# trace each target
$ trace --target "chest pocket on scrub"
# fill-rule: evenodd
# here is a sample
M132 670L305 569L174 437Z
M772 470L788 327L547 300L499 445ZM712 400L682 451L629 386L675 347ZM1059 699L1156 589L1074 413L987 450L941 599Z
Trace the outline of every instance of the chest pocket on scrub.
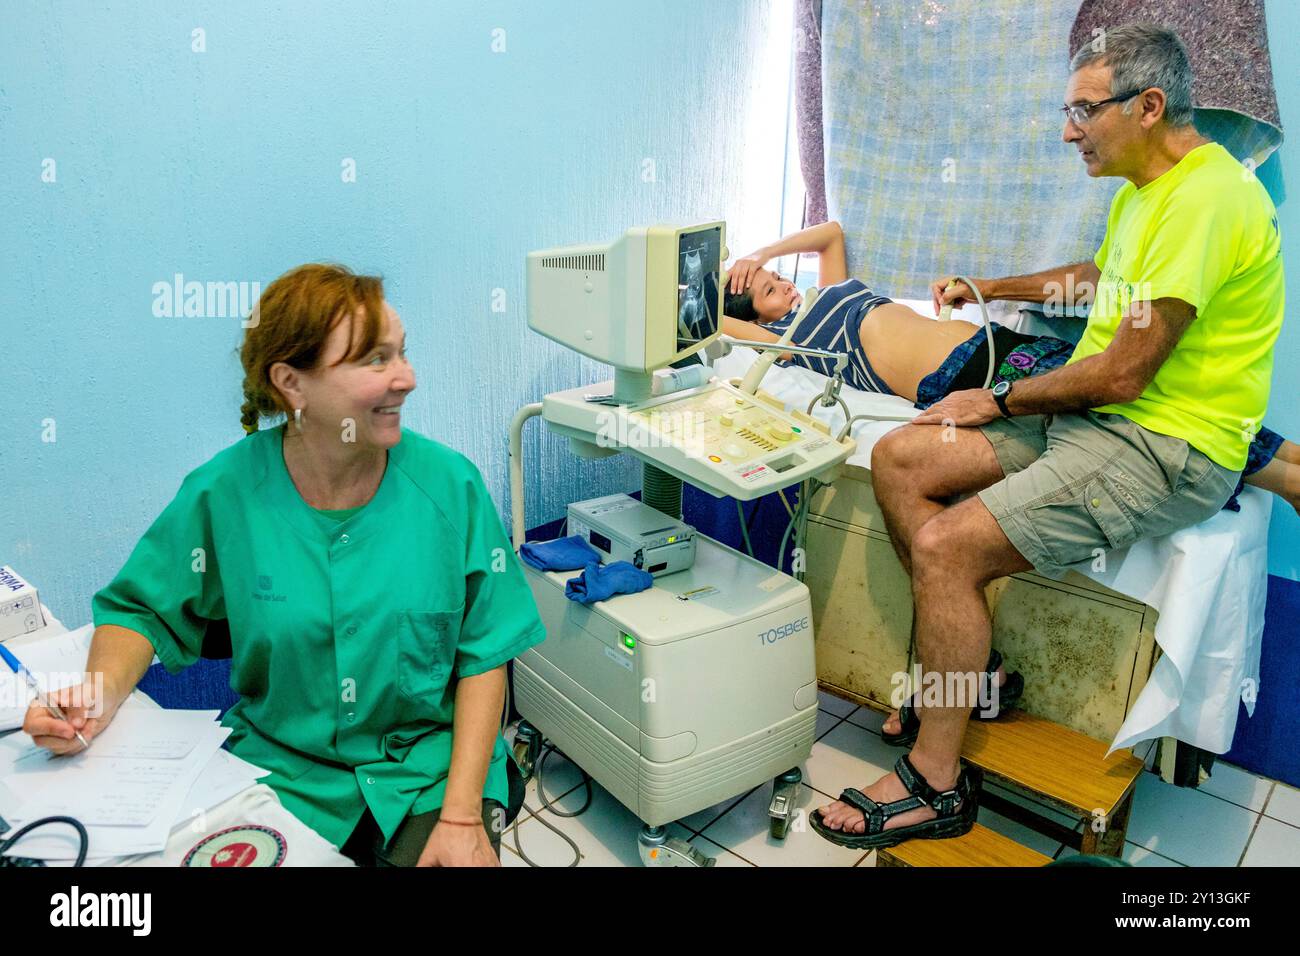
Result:
M430 611L410 610L400 611L397 616L398 664L398 683L401 693L408 698L430 704L436 703L441 697L450 677L458 644L464 605L448 611Z

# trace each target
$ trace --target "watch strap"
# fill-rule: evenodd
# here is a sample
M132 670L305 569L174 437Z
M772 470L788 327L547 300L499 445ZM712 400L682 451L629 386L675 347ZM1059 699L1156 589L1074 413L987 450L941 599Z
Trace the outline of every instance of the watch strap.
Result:
M993 396L998 407L1001 413L1004 418L1009 418L1013 417L1009 411L1006 401L1006 397L1010 392L1009 386L1005 392L1000 392L994 388L993 392Z

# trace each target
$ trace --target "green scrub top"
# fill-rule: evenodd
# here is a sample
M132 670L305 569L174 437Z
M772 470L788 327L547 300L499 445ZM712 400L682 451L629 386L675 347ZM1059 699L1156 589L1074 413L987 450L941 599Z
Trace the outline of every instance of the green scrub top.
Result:
M386 471L372 500L348 516L321 514L301 499L284 465L281 428L255 432L190 473L174 498L142 538L117 577L93 598L94 624L117 624L147 636L167 670L175 674L198 659L209 621L228 620L232 650L231 687L241 698L224 717L231 752L271 772L266 779L288 810L337 846L343 845L368 807L388 840L407 815L441 807L451 759L455 680L493 670L545 638L543 624L498 514L476 467L464 455L408 430L389 452ZM483 795L507 804L506 746L498 734Z

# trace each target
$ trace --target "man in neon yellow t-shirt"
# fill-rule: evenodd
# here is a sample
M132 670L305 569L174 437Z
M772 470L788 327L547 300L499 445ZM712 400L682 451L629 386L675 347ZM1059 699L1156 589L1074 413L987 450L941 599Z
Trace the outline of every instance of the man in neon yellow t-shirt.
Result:
M1089 174L1127 179L1113 198L1104 242L1093 260L1028 276L975 281L985 299L1046 301L1064 290L1097 291L1086 328L1070 361L1059 369L985 390L956 391L877 443L872 456L873 488L902 563L913 578L917 651L926 672L941 672L945 688L964 686L953 675L981 674L990 664L991 623L982 588L996 578L1033 568L1055 576L1071 564L1206 520L1221 508L1234 488L1266 409L1275 343L1283 313L1283 273L1276 210L1258 180L1220 146L1201 137L1192 123L1191 72L1186 52L1174 32L1149 24L1128 24L1076 53L1066 92L1064 140L1077 148ZM812 826L831 841L865 849L919 837L954 837L973 826L980 778L959 762L966 725L978 701L945 699L943 707L932 707L927 703L891 717L882 730L889 742L916 744L893 772L813 813ZM936 308L974 298L971 288L942 279L932 287ZM979 493L952 505L955 495Z

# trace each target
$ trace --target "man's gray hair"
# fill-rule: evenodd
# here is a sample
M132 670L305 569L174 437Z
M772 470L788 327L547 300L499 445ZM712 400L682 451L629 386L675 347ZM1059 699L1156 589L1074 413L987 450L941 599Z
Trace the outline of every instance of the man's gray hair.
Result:
M1075 53L1070 64L1071 73L1092 64L1112 67L1111 94L1118 95L1135 89L1142 90L1158 87L1165 93L1166 103L1164 118L1170 126L1180 127L1193 123L1193 74L1185 47L1174 31L1150 22L1133 22L1111 29L1105 29ZM1124 104L1124 112L1131 112L1132 102Z

